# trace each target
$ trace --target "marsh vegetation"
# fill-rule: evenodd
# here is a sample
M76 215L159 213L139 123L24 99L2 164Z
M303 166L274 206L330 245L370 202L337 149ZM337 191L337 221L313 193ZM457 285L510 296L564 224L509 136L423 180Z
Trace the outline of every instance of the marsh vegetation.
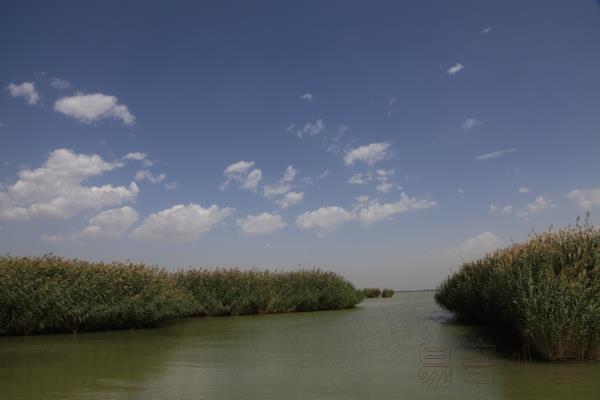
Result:
M0 333L13 335L139 328L151 326L180 317L293 312L350 308L362 300L362 294L348 281L337 274L316 269L292 271L242 271L237 269L193 270L172 273L160 268L130 263L96 263L47 255L40 257L0 257Z
M530 346L540 358L547 360L571 359L582 360L600 358L600 230L587 224L533 235L525 243L512 245L472 262L465 263L459 271L448 278L440 287L435 299L439 305L465 319L489 322L510 328L518 332L524 342Z

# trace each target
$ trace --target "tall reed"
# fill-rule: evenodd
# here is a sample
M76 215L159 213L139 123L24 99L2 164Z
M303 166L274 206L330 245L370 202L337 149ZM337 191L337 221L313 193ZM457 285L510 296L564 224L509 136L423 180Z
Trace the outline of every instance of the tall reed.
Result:
M348 281L336 274L315 269L289 272L243 271L237 269L193 270L170 273L163 269L148 267L142 264L110 263L93 263L75 259L70 260L50 255L40 257L0 257L0 334L26 334L138 328L156 325L170 319L192 316L252 314L351 308L362 300L362 294Z
M364 288L363 287L362 292L365 298L377 298L381 296L381 289L377 288Z
M439 305L465 319L485 321L511 327L519 332L525 342L543 359L600 359L600 229L585 225L532 235L527 242L499 250L478 260L464 264L460 270L441 284L435 298Z

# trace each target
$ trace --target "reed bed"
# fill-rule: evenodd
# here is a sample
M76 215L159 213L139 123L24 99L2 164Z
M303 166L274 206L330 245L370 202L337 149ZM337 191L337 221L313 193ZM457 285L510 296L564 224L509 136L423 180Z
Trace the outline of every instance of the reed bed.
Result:
M362 291L364 297L367 298L376 298L380 297L382 293L381 289L377 288L363 288Z
M577 360L600 360L600 229L587 224L533 235L527 242L513 245L490 254L481 259L463 264L461 269L442 283L435 297L438 304L462 318L488 322L509 327L517 331L525 343L529 345L541 359L550 360L572 359Z
M287 271L260 271L254 270L244 271L236 269L218 269L214 270L192 270L179 272L173 275L178 285L194 297L200 306L196 315L206 316L256 314L311 311L351 308L362 300L362 296L352 284L335 273L322 271L317 269L286 272Z
M129 263L93 263L74 259L70 260L50 255L39 257L0 257L0 333L12 335L88 331L150 327L172 319L193 316L254 314L351 308L362 300L362 294L351 283L335 273L317 270L285 272L226 270L192 270L173 273L159 268Z

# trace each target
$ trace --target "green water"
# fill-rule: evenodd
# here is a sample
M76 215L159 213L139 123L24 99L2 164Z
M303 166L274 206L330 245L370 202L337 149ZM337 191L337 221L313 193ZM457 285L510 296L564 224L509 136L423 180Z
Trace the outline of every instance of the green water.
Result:
M277 315L192 319L156 329L82 334L0 338L0 399L337 399L531 399L600 399L600 364L559 364L513 361L522 351L518 343L498 342L493 331L448 323L448 316L433 303L433 292L395 294L395 298L368 300L352 310Z

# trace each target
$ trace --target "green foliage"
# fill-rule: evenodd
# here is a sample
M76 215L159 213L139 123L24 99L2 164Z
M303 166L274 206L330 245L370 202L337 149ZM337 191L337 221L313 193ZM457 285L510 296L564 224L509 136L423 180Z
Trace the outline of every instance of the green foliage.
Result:
M513 245L475 261L463 265L460 271L452 275L440 286L435 298L441 306L463 318L490 322L511 327L517 330L528 345L543 359L600 359L600 229L586 225L533 235L526 243Z
M386 288L382 290L381 297L384 298L389 298L393 297L394 293L395 293L393 289Z
M365 298L376 298L380 297L382 293L380 289L378 288L363 288L362 291Z
M177 287L169 275L163 270L148 268L142 265L114 263L110 264L93 263L77 260L67 260L53 256L37 258L4 256L0 260L0 329L12 334L23 334L61 332L73 332L97 330L136 328L153 325L166 319L192 314L197 306L192 296Z
M198 270L182 271L174 274L178 285L193 295L199 304L198 315L234 315L324 310L350 308L356 305L362 298L356 289L351 283L335 273L318 270L284 271L243 271L236 269L219 269L215 270Z
M155 325L174 318L204 315L232 315L350 308L362 300L362 296L351 283L334 273L317 270L286 272L223 270L193 270L174 273L138 264L110 263L92 263L79 260L68 260L49 255L40 258L0 256L0 332L11 334L26 334L138 328Z

